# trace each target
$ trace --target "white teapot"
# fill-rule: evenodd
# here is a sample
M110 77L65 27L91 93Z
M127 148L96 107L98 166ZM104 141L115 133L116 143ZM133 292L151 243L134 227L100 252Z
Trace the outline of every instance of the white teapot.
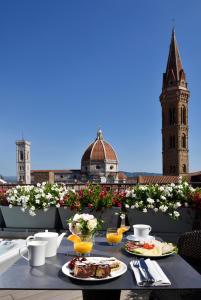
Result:
M26 239L27 245L29 240L34 240L32 239L39 241L46 241L48 242L46 246L45 257L51 257L56 255L57 253L57 248L59 247L62 240L62 239L66 233L65 232L60 235L57 234L59 233L53 232L48 232L48 230L45 230L45 232L39 232L35 234L33 235L35 236L30 236Z

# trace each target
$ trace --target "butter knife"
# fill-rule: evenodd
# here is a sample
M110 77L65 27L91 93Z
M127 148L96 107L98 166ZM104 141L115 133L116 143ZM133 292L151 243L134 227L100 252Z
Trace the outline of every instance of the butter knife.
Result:
M146 275L147 279L148 279L149 283L154 283L155 281L153 277L149 271L149 270L146 263L143 258L140 258L139 263L141 267L142 271L143 270Z

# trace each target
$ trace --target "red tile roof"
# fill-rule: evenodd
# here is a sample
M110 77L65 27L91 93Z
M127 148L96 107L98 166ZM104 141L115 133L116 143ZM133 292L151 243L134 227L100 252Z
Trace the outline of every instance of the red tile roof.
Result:
M137 181L138 183L143 184L162 184L177 183L179 180L179 176L138 176Z
M104 140L97 139L93 142L95 143L90 144L86 151L85 152L82 158L82 161L90 161L88 160L97 161L104 161L106 160L117 161L117 157L115 152L110 144L104 141Z

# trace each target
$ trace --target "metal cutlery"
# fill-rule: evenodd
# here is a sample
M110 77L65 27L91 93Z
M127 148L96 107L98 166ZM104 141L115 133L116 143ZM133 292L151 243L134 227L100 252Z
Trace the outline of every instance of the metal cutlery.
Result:
M134 260L136 261L131 261L131 263L134 267L138 269L140 278L141 285L145 286L148 285L149 285L148 279L144 274L139 264L138 260Z
M143 258L140 258L139 263L142 269L146 275L146 278L147 276L149 282L152 283L156 282L155 281L153 277L149 271L149 270L146 263Z
M155 281L153 277L149 272L149 270L147 273L148 267L146 266L147 267L141 265L139 260L133 260L135 261L131 261L131 264L136 268L137 268L139 273L141 285L144 286L152 285ZM145 265L145 262L144 263Z

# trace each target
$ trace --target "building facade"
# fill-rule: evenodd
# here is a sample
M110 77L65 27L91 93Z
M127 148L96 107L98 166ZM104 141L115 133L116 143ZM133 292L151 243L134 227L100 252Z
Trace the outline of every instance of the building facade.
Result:
M170 175L174 176L187 174L189 172L188 143L188 108L189 92L187 84L185 72L184 72L181 59L177 45L175 32L173 29L171 40L166 70L163 76L162 92L160 96L160 100L162 109L162 145L163 175Z
M87 177L93 181L97 181L105 183L113 183L118 182L118 161L117 156L112 146L107 142L103 139L103 135L100 129L97 133L97 137L94 142L90 144L84 153L81 160L81 172L87 176Z
M88 146L83 155L81 161L81 169L49 170L31 170L31 182L34 184L39 182L62 183L68 184L85 183L89 181L96 183L111 183L126 182L127 176L121 172L119 177L118 166L118 161L116 153L112 146L104 140L103 135L101 130L98 130L96 139Z
M17 182L21 184L30 184L31 182L31 168L30 151L30 147L31 143L29 141L23 140L17 140L16 143L16 160L17 178Z

